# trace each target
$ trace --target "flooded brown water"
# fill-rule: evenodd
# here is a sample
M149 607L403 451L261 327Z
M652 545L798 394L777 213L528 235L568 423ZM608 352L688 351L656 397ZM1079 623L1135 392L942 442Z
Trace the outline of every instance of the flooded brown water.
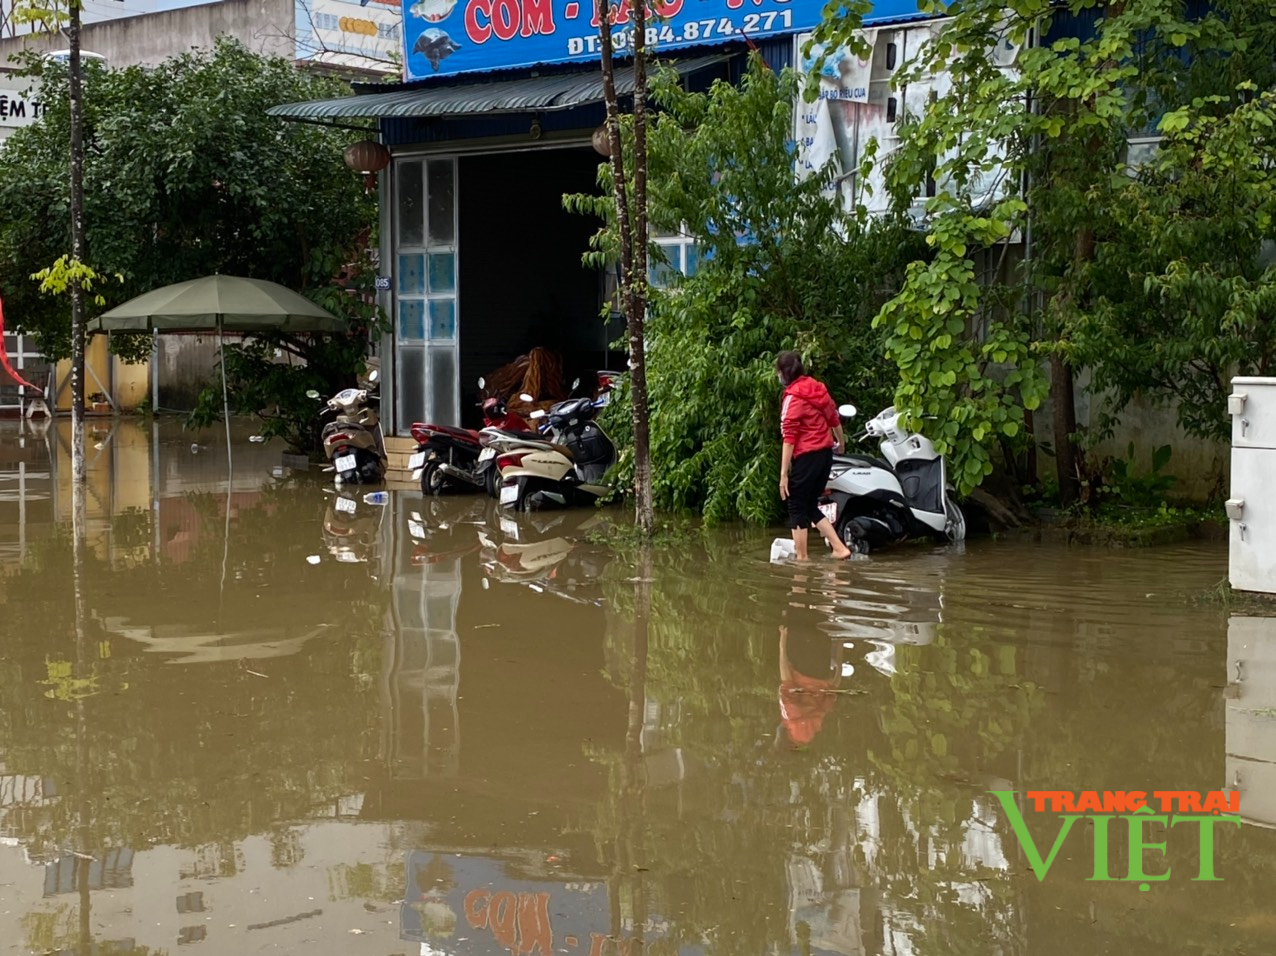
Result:
M1225 545L1194 545L1144 551L1089 550L983 539L955 548L912 548L847 564L769 565L770 534L724 530L661 547L646 569L632 549L598 540L605 517L584 511L504 519L485 498L427 499L406 491L344 513L319 478L272 477L279 447L237 443L231 485L215 435L193 453L190 434L125 423L90 440L89 536L77 623L65 430L0 443L0 954L52 953L369 954L883 954L1276 953L1276 622L1204 597L1226 576ZM1145 872L1172 874L1144 891L1132 880L1124 820L1111 826L1109 882L1094 881L1093 825L1078 825L1039 881L992 790L1207 790L1238 788L1244 824L1217 828L1214 882L1201 882L1197 836L1169 827L1166 855L1145 852ZM1059 829L1057 816L1025 814L1044 857Z

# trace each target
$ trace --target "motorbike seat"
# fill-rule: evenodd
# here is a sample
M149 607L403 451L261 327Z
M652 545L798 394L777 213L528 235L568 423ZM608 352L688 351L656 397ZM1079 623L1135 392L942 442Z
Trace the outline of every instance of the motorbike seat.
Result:
M551 450L563 455L569 460L575 459L571 449L563 445L552 441L534 432L519 433L515 432L499 432L503 436L518 439L518 448L525 448Z
M461 428L449 426L433 425L427 425L422 430L426 433L461 439L461 440L477 442L480 434L475 430Z
M880 468L893 473L893 468L884 460L870 455L834 455L834 463L859 467Z
M494 435L506 438L531 441L540 439L540 433L532 430L522 431L517 431L491 427L484 429L489 435Z

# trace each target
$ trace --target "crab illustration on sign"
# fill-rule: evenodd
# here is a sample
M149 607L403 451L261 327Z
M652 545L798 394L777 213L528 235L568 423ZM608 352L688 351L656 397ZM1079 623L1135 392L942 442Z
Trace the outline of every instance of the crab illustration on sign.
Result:
M413 52L423 54L431 65L433 70L438 72L440 62L461 48L447 33L436 28L428 28L421 34L414 45Z

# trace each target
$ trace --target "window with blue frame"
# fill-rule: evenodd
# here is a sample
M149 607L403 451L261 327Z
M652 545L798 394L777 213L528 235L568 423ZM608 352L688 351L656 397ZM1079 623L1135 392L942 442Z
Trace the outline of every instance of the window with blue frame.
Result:
M676 282L678 276L690 277L697 273L701 255L700 245L696 239L684 231L672 233L653 230L652 237L654 243L663 254L664 262L653 257L649 265L648 281L652 288L661 289L669 288Z

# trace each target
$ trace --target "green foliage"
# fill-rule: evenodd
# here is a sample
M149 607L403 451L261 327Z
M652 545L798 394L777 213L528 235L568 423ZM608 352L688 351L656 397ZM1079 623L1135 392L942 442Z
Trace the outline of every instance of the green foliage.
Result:
M658 508L698 510L711 522L739 518L766 524L778 517L779 407L781 392L773 367L774 355L788 347L801 350L813 375L826 382L835 399L874 409L890 404L895 372L882 359L882 336L871 328L872 317L901 282L905 263L926 254L920 238L897 221L850 220L822 196L820 176L795 184L791 145L795 76L774 74L755 56L739 86L718 82L708 94L686 93L668 73L659 78L655 96L663 111L650 132L650 214L653 227L693 235L701 241L699 270L667 290L652 290L647 328L647 373L650 392L654 497ZM623 389L607 412L605 424L622 449L619 473L627 486L632 472L630 407ZM607 200L572 196L570 207L607 215ZM596 255L606 258L615 242L608 227L595 240Z
M902 377L896 404L914 424L927 413L944 422L935 436L959 488L966 491L991 471L990 443L1019 436L1024 412L1036 408L1046 388L1038 366L1052 352L1093 371L1096 394L1111 398L1113 415L1141 391L1180 402L1180 421L1192 434L1219 434L1226 420L1217 414L1228 367L1259 367L1269 360L1270 279L1255 253L1270 231L1272 106L1252 90L1272 88L1275 31L1268 3L1224 0L1203 16L1189 16L1177 0L1137 0L1096 10L1088 0L1072 0L1063 7L1041 0L1006 6L998 0L977 0L949 7L923 3L926 12L949 15L894 79L898 87L944 73L952 83L901 124L901 144L886 163L886 183L897 206L915 205L925 178L934 177L937 195L923 201L935 257L910 268L904 288L877 318ZM1158 122L1169 143L1151 171L1136 179L1121 174L1125 138ZM1014 69L997 68L988 54L1001 42L1023 43L1035 30L1048 42L1022 50ZM859 16L830 18L817 39L843 43L855 36ZM1053 39L1051 18L1063 10L1094 28ZM1011 271L1010 245L1032 230L1032 261Z
M1267 92L1233 108L1222 96L1203 98L1162 118L1161 128L1167 135L1155 160L1113 189L1107 233L1096 254L1096 284L1103 290L1093 311L1077 326L1077 352L1095 370L1094 387L1111 392L1112 400L1106 426L1135 395L1178 399L1177 420L1188 434L1226 442L1231 428L1225 405L1232 375L1270 375L1276 350L1276 277L1270 250L1276 218L1276 95Z
M222 38L213 50L176 56L153 68L104 69L96 62L85 63L85 219L89 260L98 273L122 278L98 288L103 309L163 285L216 273L267 279L301 291L350 319L355 326L347 346L319 347L296 335L268 343L308 360L340 359L340 367L319 367L311 382L337 383L354 372L349 359L366 351L366 329L377 313L362 293L367 249L374 244L376 201L341 161L351 133L277 120L264 112L273 105L348 93L340 82L297 71L289 60L257 56L235 41ZM59 258L69 246L68 100L66 68L31 57L26 66L40 76L46 110L43 120L15 133L0 152L0 285L12 323L35 336L46 355L58 359L70 353L70 323L65 303L42 296L31 276ZM287 405L293 379L277 394L256 386L258 367L244 360L253 373L236 382L237 411ZM112 348L129 359L143 360L152 347L148 336L112 336Z
M1114 459L1111 472L1112 479L1111 492L1133 506L1159 506L1165 503L1165 494L1171 490L1178 480L1172 475L1162 473L1172 454L1172 447L1164 444L1153 451L1150 474L1142 475L1137 474L1134 442L1130 442L1125 458Z
M347 289L324 287L311 295L334 314L344 314L351 322L350 334L335 336L275 332L259 333L237 344L224 345L227 382L232 413L257 415L261 421L261 435L285 439L293 451L304 453L318 448L320 427L316 403L305 395L311 388L326 396L354 383L354 374L364 366L368 345L388 329L372 295L373 271L356 274ZM204 428L219 420L223 412L223 393L217 376L200 394L187 422L193 427Z
M89 301L98 306L105 305L106 299L100 292L94 293L94 284L108 278L100 275L86 264L72 259L64 254L51 265L33 274L30 278L39 282L39 291L47 295L59 296L69 294L73 286L78 284L83 291L89 294ZM116 275L115 279L121 283L124 277Z

